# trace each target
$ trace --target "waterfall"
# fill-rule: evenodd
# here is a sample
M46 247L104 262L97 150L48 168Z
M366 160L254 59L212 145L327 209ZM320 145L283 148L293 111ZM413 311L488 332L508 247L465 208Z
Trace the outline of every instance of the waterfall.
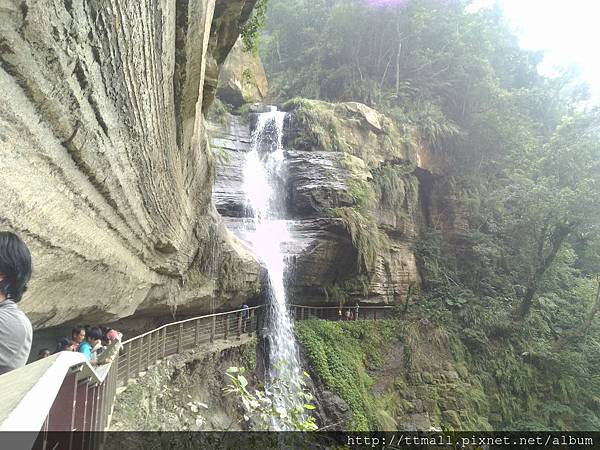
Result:
M257 257L262 261L268 272L269 317L268 326L270 370L269 376L274 383L272 389L276 406L288 408L296 405L298 384L301 374L297 348L293 332L293 324L287 307L285 281L286 262L282 250L282 245L289 237L285 216L285 191L284 187L285 173L282 134L285 113L272 108L270 112L259 114L255 130L252 135L252 149L246 156L243 178L243 188L246 198L249 216L246 227L248 239ZM275 419L272 426L276 429L281 429L282 425Z

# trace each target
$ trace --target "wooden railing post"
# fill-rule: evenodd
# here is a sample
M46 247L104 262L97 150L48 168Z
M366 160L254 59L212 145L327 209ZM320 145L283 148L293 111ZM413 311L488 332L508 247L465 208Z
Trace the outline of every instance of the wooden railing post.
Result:
M183 324L180 324L179 326L178 341L177 348L177 352L178 354L182 352L183 346Z
M248 331L249 337L252 337L253 335L254 323L255 311L254 309L250 311L249 318L249 325L250 329Z
M164 359L166 356L166 341L167 327L164 327L162 331L162 341L161 348L162 346L161 353L161 359Z
M374 312L373 315L373 319L374 321L377 320L377 310L375 307L373 311Z
M156 338L154 341L154 362L158 361L160 358L159 348L160 346L160 337L161 333L162 332L158 331L156 333Z
M195 323L195 332L194 347L195 347L199 346L200 336L200 319L197 319Z
M127 343L127 348L125 349L126 355L126 374L124 382L124 385L127 385L128 380L130 379L131 373L131 361L132 345L130 342L128 345Z
M223 317L225 317L225 324L224 335L224 339L226 340L228 339L229 329L229 315L227 314Z
M237 336L238 339L241 339L242 330L243 322L242 314L240 313L238 317Z
M152 345L152 337L153 333L150 333L147 337L147 343L146 341L147 346L146 359L146 368L149 368L152 363L151 360L151 354L150 356Z
M299 308L301 309L301 320L304 320L305 316L305 308L303 307Z
M141 347L142 343L140 339L138 339L137 342L137 350L136 367L134 373L134 375L136 378L141 370Z
M210 342L213 343L215 339L216 329L216 316L213 315L212 318L211 323L211 327Z

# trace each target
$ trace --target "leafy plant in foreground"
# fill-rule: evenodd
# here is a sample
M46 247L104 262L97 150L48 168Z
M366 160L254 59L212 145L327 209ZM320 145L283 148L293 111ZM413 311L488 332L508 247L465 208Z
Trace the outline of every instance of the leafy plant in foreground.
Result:
M281 423L283 429L298 431L314 431L318 428L314 417L306 412L314 409L316 407L310 403L313 399L313 395L308 390L305 382L301 377L299 381L300 389L296 391L289 389L289 380L276 379L271 381L264 390L256 389L252 393L248 389L249 382L244 375L245 368L231 367L225 372L231 383L223 390L229 394L235 394L239 396L244 412L244 420L249 423L251 429L263 431L272 430L274 421ZM277 397L280 397L284 395L283 401L276 402ZM291 394L284 393L296 392L297 399ZM281 406L281 403L291 406ZM303 376L308 377L306 371Z

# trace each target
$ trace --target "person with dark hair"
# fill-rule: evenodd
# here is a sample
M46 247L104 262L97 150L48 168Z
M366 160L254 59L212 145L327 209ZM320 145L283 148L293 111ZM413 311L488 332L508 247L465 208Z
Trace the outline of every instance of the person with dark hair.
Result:
M86 327L82 326L77 326L72 329L71 334L71 351L77 352L80 345L85 340L86 336Z
M118 340L122 340L122 333L117 331L117 330L110 328L106 333L106 338L109 345L115 340L118 339Z
M25 243L16 235L10 232L0 232L0 374L2 374L25 365L28 359L31 350L32 336L32 327L30 321L17 305L26 289L32 273L32 261L30 252Z
M101 328L94 327L89 329L86 335L86 340L81 343L77 351L84 354L92 366L93 365L97 365L97 357L96 353L98 349L102 346L101 341L103 336Z
M42 348L38 353L38 359L42 359L47 357L50 356L51 353L49 349L47 348Z
M57 353L63 351L73 351L72 347L73 343L71 339L65 337L58 340L57 343L55 353Z

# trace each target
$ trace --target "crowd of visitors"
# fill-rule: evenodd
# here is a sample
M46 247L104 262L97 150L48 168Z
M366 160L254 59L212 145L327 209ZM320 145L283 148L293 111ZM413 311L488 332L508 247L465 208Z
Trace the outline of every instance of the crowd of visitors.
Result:
M61 338L57 341L55 353L66 351L77 352L81 353L87 358L91 365L98 365L98 356L116 339L121 340L123 334L112 328L107 328L84 326L77 326L72 329L70 337L65 337ZM48 348L43 348L38 354L39 359L45 358L51 354ZM108 363L113 360L110 358L105 358L102 363Z
M338 310L338 320L348 320L346 321L354 320L358 320L359 312L359 305L358 303L352 308L350 307L345 310L344 314L342 314L342 310L341 306Z

